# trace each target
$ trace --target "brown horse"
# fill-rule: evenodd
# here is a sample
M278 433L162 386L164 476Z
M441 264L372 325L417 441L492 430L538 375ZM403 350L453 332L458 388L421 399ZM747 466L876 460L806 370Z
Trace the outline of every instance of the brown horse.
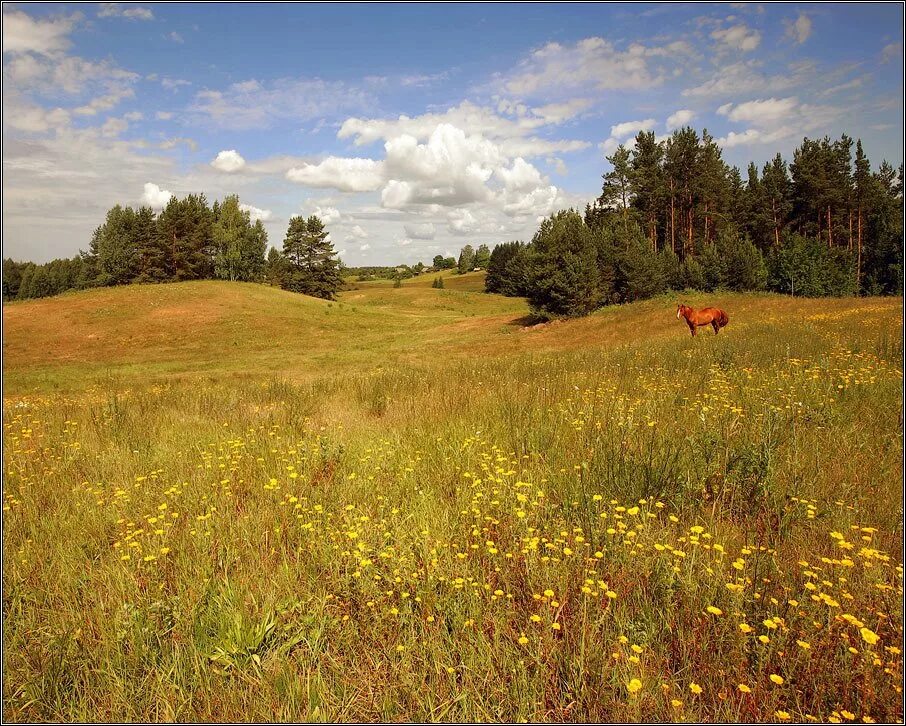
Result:
M683 304L679 304L677 310L677 319L684 317L693 337L695 336L697 327L710 324L713 328L716 335L719 329L727 325L730 319L725 312L717 308L710 307L696 310Z

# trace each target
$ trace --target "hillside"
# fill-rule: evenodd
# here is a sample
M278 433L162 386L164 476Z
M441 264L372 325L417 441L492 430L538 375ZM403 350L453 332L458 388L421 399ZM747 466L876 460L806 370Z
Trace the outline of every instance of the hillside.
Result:
M801 300L762 294L689 295L685 302L718 304L730 313L729 327L693 339L676 316L674 295L605 309L583 319L527 327L525 302L457 289L435 290L418 278L402 286L364 285L331 304L259 285L201 282L95 290L4 306L4 707L10 720L45 721L718 721L827 720L845 712L880 721L901 721L902 563L902 300L887 298Z
M525 301L480 293L484 273L444 274L448 287L439 291L429 286L436 275L421 275L394 289L389 281L359 283L333 303L255 284L208 281L95 289L50 298L3 305L5 395L52 390L78 390L109 379L145 382L187 376L271 376L298 381L345 371L369 371L401 363L434 366L441 360L531 352L608 349L620 345L641 345L653 338L668 337L679 343L689 336L684 325L674 319L676 296L665 296L635 304L606 308L584 319L532 326ZM858 341L864 327L888 329L892 339L900 328L899 298L803 300L774 295L693 293L682 299L693 305L714 304L728 309L732 321L726 336L736 342L746 329L767 330L807 318L809 325L792 345L800 344L830 328Z

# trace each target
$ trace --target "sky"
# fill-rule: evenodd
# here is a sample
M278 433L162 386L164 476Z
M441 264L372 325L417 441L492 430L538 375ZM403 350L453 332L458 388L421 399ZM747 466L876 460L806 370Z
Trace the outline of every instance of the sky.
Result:
M463 246L531 238L540 219L562 208L583 207L599 195L607 156L643 128L663 137L684 124L709 129L731 165L762 164L779 151L788 159L803 137L859 137L875 167L885 158L896 166L903 162L903 4L686 4L226 5L133 3L66 4L6 3L3 7L3 257L41 262L78 253L113 204L164 206L170 196L204 192L210 202L237 193L253 219L264 221L271 245L280 249L291 216L317 214L325 222L342 260L349 266L430 262L435 255L456 256Z

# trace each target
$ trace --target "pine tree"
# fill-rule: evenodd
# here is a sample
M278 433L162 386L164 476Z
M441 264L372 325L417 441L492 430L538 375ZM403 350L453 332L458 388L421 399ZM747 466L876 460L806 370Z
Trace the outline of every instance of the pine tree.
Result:
M629 208L631 200L632 169L630 161L630 152L622 143L611 156L605 158L612 166L612 170L603 175L604 182L599 202L602 206L614 207L619 210L623 221L623 227L627 243L629 234Z
M657 142L654 132L642 132L637 135L631 163L632 206L639 211L652 250L656 251L658 247L658 220L663 204L664 192L664 177L662 165L663 146Z
M328 234L321 219L314 215L306 219L299 216L291 218L289 224L283 247L283 254L288 263L288 270L283 283L283 288L304 294L333 300L342 283L334 250Z

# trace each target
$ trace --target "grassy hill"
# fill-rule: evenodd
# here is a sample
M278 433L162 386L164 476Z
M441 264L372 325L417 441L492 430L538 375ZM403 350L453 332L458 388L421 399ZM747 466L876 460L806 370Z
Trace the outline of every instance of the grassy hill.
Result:
M756 294L687 295L685 303L719 305L731 316L727 329L693 338L675 315L675 296L604 309L584 319L531 326L525 301L478 293L481 275L470 273L435 291L429 275L393 285L363 282L331 304L262 286L211 281L96 290L4 306L4 713L10 720L333 721L757 721L859 719L902 720L902 299L802 299Z

